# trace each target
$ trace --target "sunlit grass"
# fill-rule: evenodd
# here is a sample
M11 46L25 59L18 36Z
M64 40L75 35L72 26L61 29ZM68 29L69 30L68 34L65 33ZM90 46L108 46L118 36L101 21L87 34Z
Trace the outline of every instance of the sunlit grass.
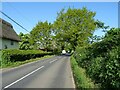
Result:
M76 86L76 88L82 89L89 88L98 88L98 86L94 84L94 82L88 77L87 76L85 70L86 69L84 69L80 67L79 67L77 63L73 57L72 55L71 58L71 64L74 78Z

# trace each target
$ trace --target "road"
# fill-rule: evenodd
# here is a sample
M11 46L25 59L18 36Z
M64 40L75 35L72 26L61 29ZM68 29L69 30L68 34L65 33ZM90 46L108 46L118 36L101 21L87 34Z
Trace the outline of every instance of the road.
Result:
M57 56L47 59L41 60L27 64L20 66L16 68L5 70L3 70L2 75L2 89L9 88L75 88L74 83L74 82L71 70L70 61L70 57L66 56Z

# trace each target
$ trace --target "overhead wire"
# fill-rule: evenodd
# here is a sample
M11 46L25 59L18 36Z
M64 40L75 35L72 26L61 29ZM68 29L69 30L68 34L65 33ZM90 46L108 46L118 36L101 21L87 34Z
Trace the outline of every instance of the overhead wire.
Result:
M11 20L19 26L26 31L30 33L29 30L28 30L21 25L13 19L10 17L5 13L1 11L0 11L2 14Z

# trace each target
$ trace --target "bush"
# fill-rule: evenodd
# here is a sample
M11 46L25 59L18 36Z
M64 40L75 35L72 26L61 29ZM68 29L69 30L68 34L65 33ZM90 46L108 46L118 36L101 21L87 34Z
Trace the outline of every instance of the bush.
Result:
M75 54L74 52L74 56L79 66L81 66L81 67L86 69L86 73L88 74L91 79L95 80L96 83L101 84L102 87L107 88L120 88L120 29L112 29L106 33L105 37L101 42L93 43L92 45L85 47L79 47L77 48Z
M92 83L91 79L89 79L86 75L86 74L85 70L79 67L73 56L71 58L71 64L73 72L75 83L76 84L76 88L82 89L89 88L95 88L95 86L93 82Z
M0 50L0 67L2 63L1 62L2 62L2 58L1 57L2 55L2 51Z
M22 61L34 58L41 57L46 55L50 55L53 53L47 52L46 52L38 50L18 50L13 49L9 50L2 50L2 63L5 64L9 63L10 62Z

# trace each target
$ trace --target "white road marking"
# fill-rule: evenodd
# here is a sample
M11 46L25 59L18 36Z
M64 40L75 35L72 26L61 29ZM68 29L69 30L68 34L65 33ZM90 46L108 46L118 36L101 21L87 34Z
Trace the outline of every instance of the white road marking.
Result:
M12 83L4 87L5 88L7 88L11 86L25 78L39 70L43 68L45 66L42 66L37 69L26 75Z
M54 60L49 62L50 63L52 63L56 61L57 59Z

